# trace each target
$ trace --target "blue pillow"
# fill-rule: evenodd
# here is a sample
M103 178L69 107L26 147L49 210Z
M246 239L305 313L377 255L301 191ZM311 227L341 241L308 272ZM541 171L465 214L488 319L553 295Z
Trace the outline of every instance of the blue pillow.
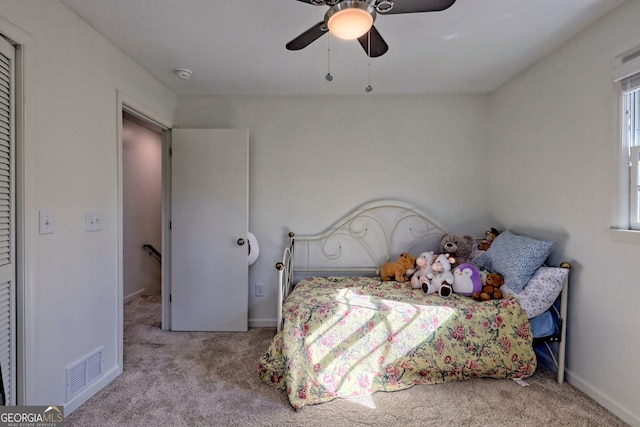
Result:
M508 231L504 231L495 238L487 251L475 259L474 263L479 267L495 273L501 274L505 280L505 285L517 293L521 292L539 267L543 264L550 254L554 244L552 241L542 241L523 236L516 235Z

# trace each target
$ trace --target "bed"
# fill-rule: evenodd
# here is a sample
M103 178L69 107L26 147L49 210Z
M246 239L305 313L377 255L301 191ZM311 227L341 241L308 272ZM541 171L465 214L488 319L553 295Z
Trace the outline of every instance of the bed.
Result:
M430 384L484 377L502 379L525 379L535 372L542 350L557 369L559 382L563 382L567 299L568 263L561 268L542 265L549 252L535 255L544 258L531 274L531 282L516 292L505 289L505 298L481 302L455 293L448 297L425 293L403 282L381 281L378 267L402 252L417 253L436 249L445 230L414 207L398 203L374 203L360 208L335 223L323 233L303 236L290 232L282 260L276 264L279 290L277 332L265 354L259 359L258 372L260 379L270 385L286 391L290 403L296 411L306 405L326 402L339 397L351 398L369 395L379 391L397 391L421 384ZM513 242L505 237L492 253L493 246L478 255L479 264L496 269L501 268L500 245ZM550 286L555 289L543 296L548 301L540 302L539 293ZM525 301L527 293L536 297L533 303Z

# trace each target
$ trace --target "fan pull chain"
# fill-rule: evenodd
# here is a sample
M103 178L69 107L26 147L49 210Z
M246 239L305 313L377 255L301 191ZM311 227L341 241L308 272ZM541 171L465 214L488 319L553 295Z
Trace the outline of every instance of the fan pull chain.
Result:
M372 92L373 88L371 85L371 54L370 56L371 50L371 30L370 32L369 30L367 39L368 43L367 42L368 47L367 51L368 57L368 84L366 88L365 89L366 93L368 93Z
M325 77L326 80L330 82L333 80L333 76L331 73L331 34L329 33L327 38L328 42L328 71Z

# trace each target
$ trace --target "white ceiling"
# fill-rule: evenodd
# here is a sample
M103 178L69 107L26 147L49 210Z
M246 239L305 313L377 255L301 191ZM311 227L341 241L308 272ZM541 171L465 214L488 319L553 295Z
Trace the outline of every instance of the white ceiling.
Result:
M343 41L331 37L331 71L335 79L329 83L324 77L328 69L328 34L301 51L285 50L286 43L322 19L328 7L290 0L61 0L105 37L178 94L225 95L364 94L369 81L368 58L357 41ZM378 16L375 25L389 46L389 51L381 57L371 59L370 75L374 94L447 93L487 93L497 88L625 0L457 0L450 9L440 12ZM189 68L193 73L191 80L181 80L172 71L179 67Z

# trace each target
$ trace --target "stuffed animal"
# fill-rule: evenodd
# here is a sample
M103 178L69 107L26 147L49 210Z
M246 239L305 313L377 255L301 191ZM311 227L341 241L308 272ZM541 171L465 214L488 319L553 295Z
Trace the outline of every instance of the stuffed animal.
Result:
M400 255L397 262L386 262L380 269L380 273L382 281L389 281L394 280L400 282L404 282L408 280L407 275L408 270L412 273L415 262L415 257L405 252Z
M475 265L468 263L463 263L456 267L453 272L454 280L452 287L453 292L466 296L472 296L473 293L480 293L482 290L482 280L480 271Z
M500 286L504 284L504 278L500 274L494 273L487 274L485 283L482 288L481 292L476 292L472 294L472 299L480 301L485 301L495 299L501 299L503 295L500 290Z
M485 239L480 242L477 249L485 251L488 250L491 245L491 244L495 238L496 237L500 234L500 231L492 227L491 229L486 231L485 234Z
M441 296L446 297L450 296L452 292L452 286L454 282L454 277L451 271L451 267L455 260L454 258L449 256L449 254L440 254L435 259L431 267L433 272L427 276L431 283L424 283L422 286L423 291L427 294L437 293Z
M474 242L474 238L469 235L462 235L446 234L441 238L440 247L440 253L446 253L455 258L455 261L451 267L454 268L463 263L468 263L472 254Z
M412 288L417 289L421 289L424 283L430 284L430 280L427 276L433 273L432 269L432 265L435 258L435 253L432 251L421 253L416 259L415 263L416 269L411 278L411 282Z

